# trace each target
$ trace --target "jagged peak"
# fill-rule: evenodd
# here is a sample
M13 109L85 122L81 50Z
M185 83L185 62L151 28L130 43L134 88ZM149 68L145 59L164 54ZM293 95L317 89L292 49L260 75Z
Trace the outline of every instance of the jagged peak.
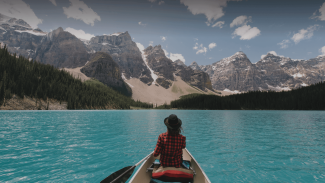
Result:
M64 31L62 27L60 27L47 34L48 39L50 39L52 41L53 36L57 36L60 34L58 33L64 32ZM72 35L72 34L68 32L68 33Z
M53 31L56 32L63 32L64 31L62 27L60 27L55 30Z
M31 28L31 26L26 22L22 19L13 18L2 14L0 12L0 22L2 22L2 24L6 23L12 25L10 26L15 25L17 25L22 26L27 28Z
M190 65L198 65L197 62L193 61Z
M184 62L179 59L174 61L177 65L181 65L186 66Z
M243 56L247 57L245 53L241 51L236 52L234 55L231 56Z
M0 14L0 21L1 21L5 19L6 20L10 20L12 17L7 16L1 13Z
M18 19L14 18L10 18L12 19L8 20L9 23L13 23Z
M225 66L231 63L232 62L234 62L238 60L242 60L242 59L246 60L251 63L249 59L247 58L246 54L241 51L240 51L238 52L237 52L233 55L229 57L221 59L221 60L213 64L214 65L218 64L224 66Z
M145 53L147 51L151 51L153 48L151 45L149 46L145 49Z
M159 45L161 44L157 45L153 48L160 48L161 50L161 45Z
M101 36L119 36L123 34L128 34L128 31L124 32L118 32L107 35L108 34L104 34Z

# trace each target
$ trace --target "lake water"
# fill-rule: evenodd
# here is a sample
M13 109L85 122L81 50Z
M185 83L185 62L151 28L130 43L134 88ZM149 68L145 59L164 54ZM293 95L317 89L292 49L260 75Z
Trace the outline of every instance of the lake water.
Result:
M187 148L204 170L212 183L218 182L325 182L325 111L245 111L173 110L111 110L109 111L0 111L0 182L99 182L107 176L121 168L135 164L149 153L153 151L159 134L167 130L162 120L173 112L183 121L184 134L187 138Z

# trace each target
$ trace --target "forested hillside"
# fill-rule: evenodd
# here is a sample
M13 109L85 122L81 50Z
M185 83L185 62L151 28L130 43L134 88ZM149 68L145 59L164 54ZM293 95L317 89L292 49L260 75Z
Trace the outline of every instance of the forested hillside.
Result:
M227 96L222 97L214 95L209 95L193 94L184 96L177 100L171 102L171 108L192 109L235 109L258 110L325 110L325 82L321 82L307 87L300 88L285 92L263 91L254 91L246 93Z
M0 49L0 105L3 105L6 99L10 99L14 93L15 94L22 98L26 96L44 99L45 100L49 98L68 102L68 109L128 109L133 106L148 108L152 108L152 104L148 104L140 102L137 102L130 98L123 95L95 80L92 80L85 83L78 79L73 78L68 72L54 68L53 66L42 64L33 60L29 61L29 60L21 56L17 58L16 55L11 55L5 47Z

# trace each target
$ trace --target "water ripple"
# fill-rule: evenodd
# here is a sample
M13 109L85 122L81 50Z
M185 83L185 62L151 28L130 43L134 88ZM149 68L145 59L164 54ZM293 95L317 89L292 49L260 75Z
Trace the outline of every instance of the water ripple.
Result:
M203 111L161 110L121 111L115 110L113 111L0 111L0 164L0 180L4 182L98 182L112 173L123 167L133 165L154 149L159 134L167 131L162 119L173 113L177 114L183 122L184 134L187 138L187 147L200 164L212 182L325 182L325 141L324 137L325 125L325 111Z

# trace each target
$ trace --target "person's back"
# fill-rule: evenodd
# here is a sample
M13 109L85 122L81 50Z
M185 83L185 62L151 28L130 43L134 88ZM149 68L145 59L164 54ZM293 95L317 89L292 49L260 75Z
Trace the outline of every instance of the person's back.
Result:
M177 167L175 168L181 167L182 161L182 151L186 146L186 137L180 134L182 122L180 119L178 119L176 115L173 114L166 118L165 118L164 122L167 127L167 132L163 133L159 135L156 147L154 152L154 156L157 157L160 153L160 162L163 167Z

